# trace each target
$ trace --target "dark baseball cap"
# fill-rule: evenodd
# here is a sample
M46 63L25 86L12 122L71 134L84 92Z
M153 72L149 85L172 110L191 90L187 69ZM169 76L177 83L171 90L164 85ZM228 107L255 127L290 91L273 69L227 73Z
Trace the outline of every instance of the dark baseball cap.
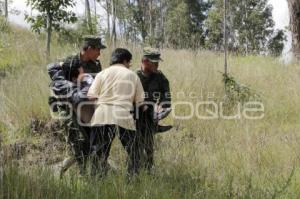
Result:
M103 49L108 48L106 46L102 44L101 39L101 37L92 35L87 35L83 37L83 43L86 45L92 46L100 49Z

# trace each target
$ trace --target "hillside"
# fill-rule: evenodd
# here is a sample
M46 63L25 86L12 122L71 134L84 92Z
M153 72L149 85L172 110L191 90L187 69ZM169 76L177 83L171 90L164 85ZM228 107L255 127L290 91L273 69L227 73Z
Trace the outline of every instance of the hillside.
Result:
M117 198L240 198L298 198L300 187L300 116L300 92L298 86L300 82L300 64L284 65L277 59L271 57L249 56L230 56L229 60L230 74L261 96L261 101L264 106L264 118L257 120L248 120L241 113L241 119L225 119L218 114L217 119L205 120L198 116L210 114L206 111L214 111L213 103L221 110L221 104L224 100L224 83L222 82L223 56L216 52L162 49L163 61L160 68L168 78L171 86L174 111L163 123L175 125L170 132L156 136L155 173L151 176L142 173L137 182L128 185L123 177L125 154L118 141L114 143L111 159L122 174L111 173L104 181L94 182L90 179L78 178L75 167L70 171L65 180L59 180L53 173L52 169L64 156L65 149L62 136L50 116L47 102L49 93L48 85L50 81L46 71L48 61L43 58L44 43L43 36L38 36L17 27L12 27L5 32L1 31L0 44L1 49L0 58L0 133L2 141L2 155L5 159L0 186L0 196L6 197L8 193L13 198L74 198L90 197ZM54 40L53 44L51 62L77 52L77 48L69 44L60 44ZM129 48L134 55L133 68L137 70L141 57L141 47L125 46ZM107 67L111 49L106 49L100 57L103 65ZM210 102L206 107L200 106L197 117L197 106L200 102ZM187 120L177 116L188 116L192 114ZM235 113L244 111L241 104L241 110L235 109Z

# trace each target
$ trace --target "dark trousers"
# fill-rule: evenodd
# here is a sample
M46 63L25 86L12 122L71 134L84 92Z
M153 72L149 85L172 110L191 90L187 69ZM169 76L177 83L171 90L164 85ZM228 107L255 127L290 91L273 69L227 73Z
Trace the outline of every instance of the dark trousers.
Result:
M140 159L138 147L137 137L135 131L125 129L121 127L114 125L104 125L102 126L98 126L92 127L90 139L91 151L90 150L92 169L92 175L96 175L98 173L101 175L105 175L107 171L108 167L107 159L108 159L111 147L114 137L118 134L121 142L128 155L127 162L127 171L129 175L137 174L139 170L139 163Z
M154 110L150 109L146 111L139 111L139 117L136 122L139 146L141 158L142 163L143 167L149 170L153 167L154 161L154 139L155 123L153 119L153 111Z
M75 159L78 164L80 171L81 174L85 174L86 170L86 167L89 156L90 150L90 137L91 127L84 127L79 125L77 121L77 116L76 118L75 113L72 118L66 120L66 125L65 123L66 131L66 138L67 142L70 146Z

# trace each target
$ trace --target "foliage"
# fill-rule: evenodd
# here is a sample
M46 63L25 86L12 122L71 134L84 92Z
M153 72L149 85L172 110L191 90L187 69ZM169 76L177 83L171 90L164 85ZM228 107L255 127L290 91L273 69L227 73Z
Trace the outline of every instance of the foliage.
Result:
M51 23L52 26L54 30L59 31L64 23L73 23L78 19L72 11L67 11L67 8L75 6L75 2L72 0L51 0L53 1L45 0L27 0L27 5L30 5L32 9L39 11L39 14L36 16L32 16L26 15L25 17L27 22L31 24L31 27L33 31L40 33L42 29L46 29L47 27L47 15L49 15Z
M248 87L237 82L234 78L234 77L227 74L223 74L223 81L225 84L225 91L228 102L229 101L233 103L237 102L241 102L243 103L248 102L252 100L259 100L260 98L261 97Z
M266 47L268 41L272 35L274 31L274 22L272 18L272 7L269 5L267 0L234 0L230 2L229 0L227 22L228 21L227 27L229 43L228 44L230 50L244 54L252 53L256 54L260 54L267 51ZM223 19L224 9L223 0L214 0L213 6L209 13L208 18L206 23L208 31L208 35L206 39L206 46L210 49L220 50L222 46L223 40Z
M269 53L273 56L277 57L281 55L284 48L285 40L286 42L287 38L284 31L282 30L278 30L275 34L270 40L268 44Z
M0 32L3 33L8 33L10 31L10 27L8 22L6 21L4 17L0 16ZM1 46L0 44L0 48L1 50Z
M138 42L140 41L147 45L159 47L166 46L177 48L192 48L194 49L203 47L206 34L204 22L207 17L207 12L211 5L209 2L205 1L178 0L174 1L168 0L152 0L148 1L142 0L119 0L114 2L116 5L116 16L119 22L119 34L127 41ZM112 14L110 8L111 4L105 5L105 8L109 14Z
M74 27L63 27L59 30L58 35L58 43L60 43L62 45L69 44L73 44L76 46L81 43L81 41L84 35L88 35L91 33L87 26L87 24L85 18L79 17L78 18L78 19ZM91 22L92 30L95 31L97 30L97 21L94 20L94 18L92 18L92 24ZM103 35L105 34L102 32L95 32L92 34Z
M187 4L183 1L182 1L178 3L174 3L176 2L175 0L171 8L169 8L166 25L166 34L167 40L169 45L176 48L184 48L188 46L188 42L190 38L189 35L189 25L188 8Z

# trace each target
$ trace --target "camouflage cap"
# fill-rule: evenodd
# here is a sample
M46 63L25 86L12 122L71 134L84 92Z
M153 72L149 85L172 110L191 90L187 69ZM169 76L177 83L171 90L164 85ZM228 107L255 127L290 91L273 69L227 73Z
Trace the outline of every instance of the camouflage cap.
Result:
M154 62L164 61L160 58L161 54L160 51L157 49L149 47L145 47L143 50L143 56L149 59L149 61Z
M99 36L88 35L83 37L83 42L85 45L89 45L100 49L105 49L106 47L106 46L102 44L101 39Z

